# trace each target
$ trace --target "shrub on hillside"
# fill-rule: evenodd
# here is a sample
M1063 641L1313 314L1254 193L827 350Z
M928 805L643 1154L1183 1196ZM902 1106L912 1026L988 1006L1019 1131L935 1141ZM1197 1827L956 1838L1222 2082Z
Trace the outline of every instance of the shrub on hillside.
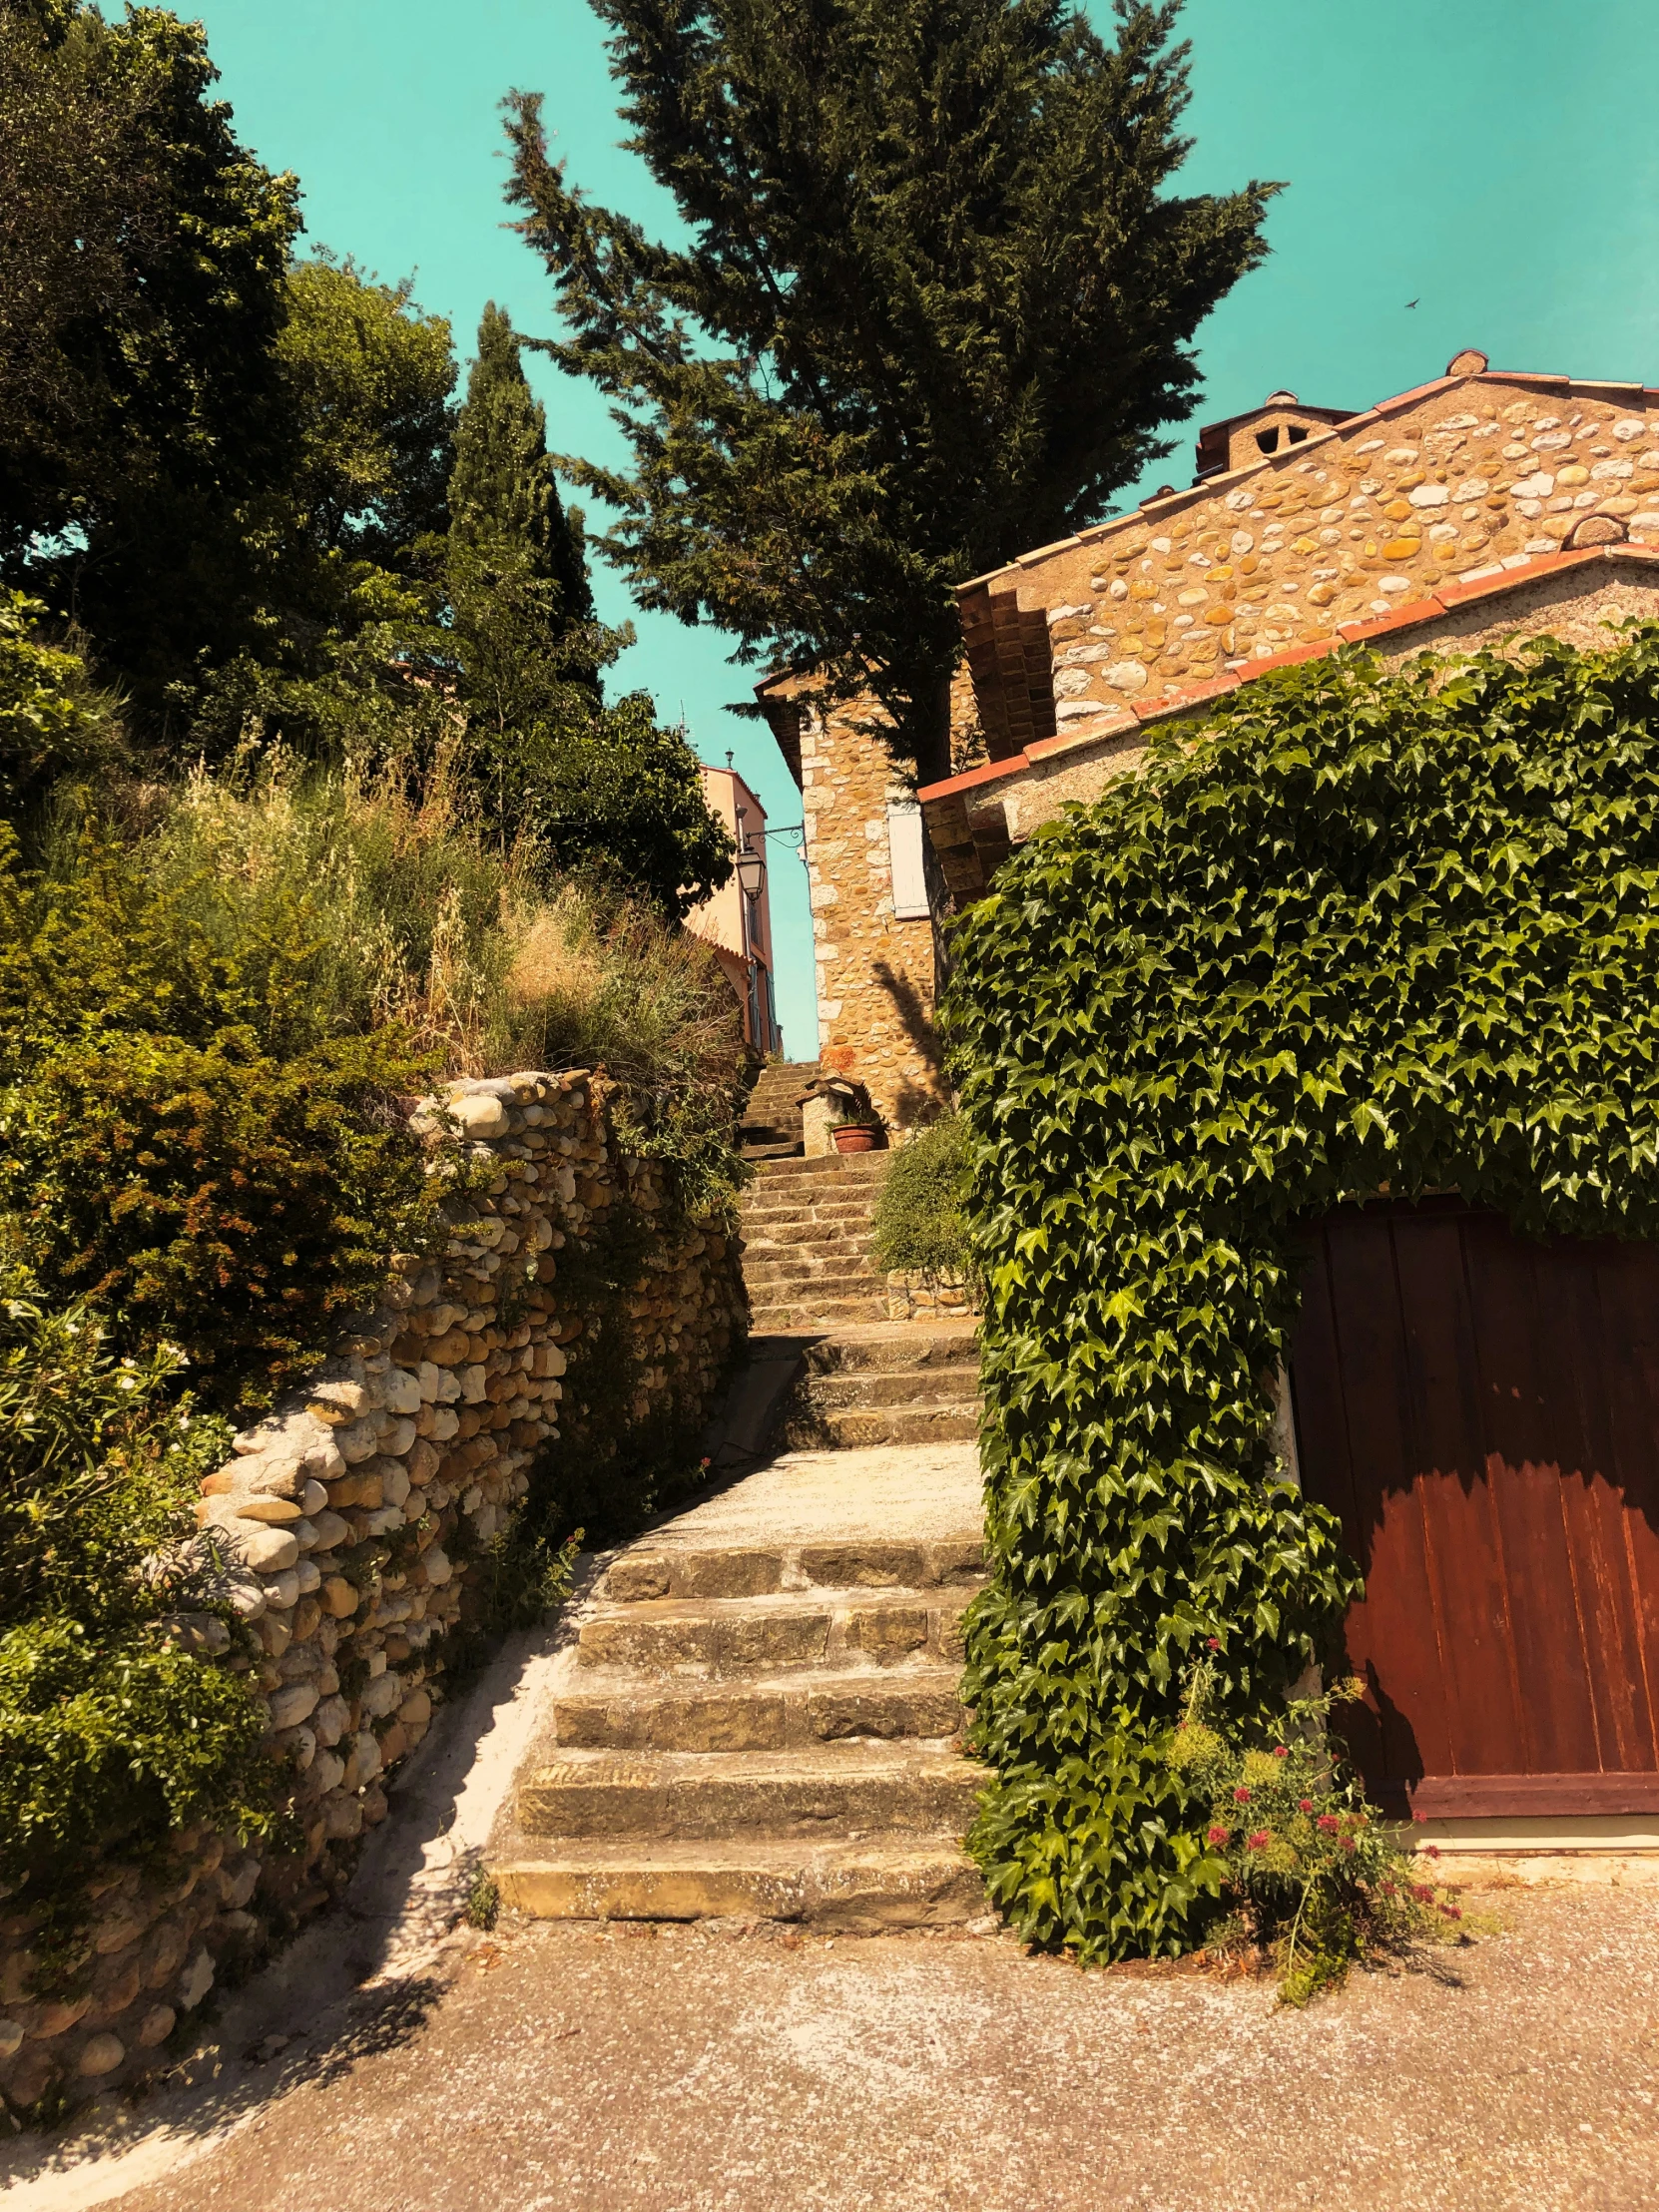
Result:
M84 834L68 874L24 876L10 847L0 843L0 1207L32 1265L71 1295L89 1296L110 1313L128 1351L172 1342L215 1403L267 1397L282 1377L324 1350L337 1315L372 1298L385 1280L392 1250L418 1248L435 1234L436 1219L422 1154L390 1103L423 1087L431 1069L395 1027L352 1036L304 1036L307 965L316 957L316 922L294 893L264 918L244 949L216 950L179 887L148 882L130 854Z
M145 849L145 867L188 910L205 941L273 996L278 984L266 948L300 884L315 940L303 968L304 990L285 995L306 1037L373 1031L395 1024L449 1073L481 1075L525 1067L603 1067L626 1091L620 1110L632 1149L668 1162L685 1205L699 1213L729 1200L737 1169L730 1138L740 1104L744 1056L739 1009L707 946L655 914L590 882L549 883L543 854L529 841L503 849L488 840L447 752L418 780L397 763L376 770L311 768L277 752L227 777L194 776Z
M186 1363L173 1346L122 1357L108 1324L86 1302L52 1302L9 1243L0 1246L0 1882L25 1891L24 1905L68 1899L107 1841L138 1857L160 1850L172 1830L203 1820L244 1831L265 1826L274 1770L258 1749L265 1725L248 1677L179 1645L168 1618L200 1599L181 1540L193 1532L199 1482L229 1448L229 1427L177 1391Z
M0 592L0 815L13 822L39 805L55 781L65 776L94 774L121 756L118 725L108 702L96 692L78 655L40 642L34 627L46 610L40 603L15 592Z

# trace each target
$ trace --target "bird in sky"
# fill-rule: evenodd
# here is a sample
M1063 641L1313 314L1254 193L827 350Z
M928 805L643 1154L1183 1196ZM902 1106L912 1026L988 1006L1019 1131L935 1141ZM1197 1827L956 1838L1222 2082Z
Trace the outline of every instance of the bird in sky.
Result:
M1419 299L1416 298L1404 304L1406 309L1414 309L1419 303Z

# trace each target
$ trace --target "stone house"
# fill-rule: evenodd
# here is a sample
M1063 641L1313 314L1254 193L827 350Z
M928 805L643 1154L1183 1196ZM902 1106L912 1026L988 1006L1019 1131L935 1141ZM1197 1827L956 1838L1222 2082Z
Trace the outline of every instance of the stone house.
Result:
M1091 799L1141 759L1151 725L1200 716L1216 697L1273 668L1364 640L1394 666L1424 648L1464 649L1548 630L1583 645L1605 641L1607 619L1659 615L1659 388L1492 369L1483 353L1463 351L1439 378L1358 413L1310 405L1277 390L1259 408L1200 430L1195 480L960 588L966 664L953 695L953 776L915 791L880 743L867 705L828 706L795 678L762 684L759 698L803 794L824 1062L864 1082L893 1129L912 1127L943 1095L933 1018L949 916L981 895L1002 857L1067 801Z

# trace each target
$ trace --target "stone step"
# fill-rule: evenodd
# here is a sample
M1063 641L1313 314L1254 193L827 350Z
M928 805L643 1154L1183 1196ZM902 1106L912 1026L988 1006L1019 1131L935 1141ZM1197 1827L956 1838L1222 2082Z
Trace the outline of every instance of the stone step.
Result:
M878 1183L885 1173L891 1157L890 1153L876 1151L860 1154L833 1153L763 1163L753 1189L774 1190L781 1186L833 1178L844 1179L849 1186L864 1183Z
M788 1303L752 1306L751 1321L754 1331L789 1334L842 1325L868 1324L887 1320L885 1296L815 1299L803 1296Z
M746 1240L744 1246L744 1265L746 1273L753 1267L794 1269L804 1276L813 1276L836 1265L849 1263L862 1267L868 1265L868 1238L856 1233L852 1235L830 1235L804 1242L776 1243L760 1247Z
M884 1290L885 1276L878 1276L853 1252L822 1260L815 1257L764 1260L745 1264L745 1278L752 1300L770 1293L776 1298L820 1295L827 1292L837 1297L873 1296Z
M736 1687L693 1682L659 1682L646 1689L630 1678L563 1691L552 1700L550 1716L556 1748L701 1753L774 1751L848 1740L934 1739L956 1735L966 1720L959 1699L960 1674L956 1667L915 1667L751 1679Z
M776 1592L760 1597L707 1600L660 1599L620 1605L601 1603L584 1617L577 1637L579 1667L630 1668L644 1673L721 1678L782 1667L888 1666L927 1659L956 1663L963 1657L959 1625L964 1599L935 1592L872 1592L866 1597L810 1590Z
M802 1220L744 1224L743 1245L746 1256L765 1258L799 1253L826 1254L840 1251L866 1252L870 1233L863 1222Z
M802 1385L801 1398L817 1410L832 1411L946 1402L977 1407L979 1397L977 1369L961 1364L888 1369L855 1369L842 1374L811 1375Z
M948 1926L979 1919L989 1910L980 1878L954 1834L804 1847L800 1842L752 1840L729 1843L596 1843L546 1856L521 1847L504 1853L489 1867L505 1905L535 1918L567 1920L692 1920L730 1917L803 1923L828 1933L867 1934L894 1928Z
M668 1544L654 1548L647 1536L611 1558L597 1582L596 1595L610 1605L764 1596L783 1590L848 1591L875 1588L898 1588L915 1591L976 1584L984 1575L983 1538L972 1530L951 1538L907 1542L858 1535L827 1543L776 1543L742 1547L692 1548Z
M963 1367L977 1379L979 1350L976 1327L972 1324L945 1326L920 1322L889 1324L883 1329L854 1333L838 1333L807 1348L806 1364L814 1376L925 1366L941 1369Z
M873 1233L872 1210L824 1207L769 1210L763 1213L745 1211L740 1218L740 1235L744 1241L798 1241L798 1233L805 1233L807 1239L867 1238Z
M980 1410L976 1398L841 1410L807 1408L787 1419L784 1438L791 1448L851 1449L882 1445L920 1444L976 1440L980 1429Z
M757 1835L774 1838L834 1835L848 1841L875 1831L964 1832L971 1824L989 1774L951 1746L845 1743L796 1751L627 1755L592 1750L567 1752L522 1779L517 1794L518 1828L524 1836L707 1839Z

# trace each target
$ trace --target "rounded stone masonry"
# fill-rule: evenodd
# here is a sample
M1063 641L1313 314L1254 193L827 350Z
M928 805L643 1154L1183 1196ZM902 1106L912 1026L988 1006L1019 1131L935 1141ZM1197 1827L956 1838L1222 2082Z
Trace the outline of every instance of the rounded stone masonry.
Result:
M435 1150L458 1143L498 1172L446 1201L447 1250L400 1266L377 1308L349 1319L329 1359L236 1437L232 1457L202 1482L206 1611L177 1615L170 1634L182 1648L252 1673L268 1719L267 1747L288 1767L301 1850L284 1859L200 1829L179 1834L166 1869L145 1873L114 1858L90 1883L91 1978L62 1993L36 1991L35 1916L0 1917L0 2092L13 2112L26 2112L50 2092L113 2088L157 2064L162 2047L212 1990L223 1960L242 1960L338 1893L358 1839L388 1814L385 1780L426 1735L441 1703L445 1639L475 1605L473 1558L519 1511L537 1454L558 1440L572 1382L570 1352L589 1326L585 1270L560 1271L567 1248L602 1248L623 1213L646 1226L652 1258L624 1305L641 1383L632 1416L707 1418L748 1326L736 1239L673 1217L661 1164L627 1155L614 1132L611 1081L579 1070L450 1083L411 1116L411 1129Z

